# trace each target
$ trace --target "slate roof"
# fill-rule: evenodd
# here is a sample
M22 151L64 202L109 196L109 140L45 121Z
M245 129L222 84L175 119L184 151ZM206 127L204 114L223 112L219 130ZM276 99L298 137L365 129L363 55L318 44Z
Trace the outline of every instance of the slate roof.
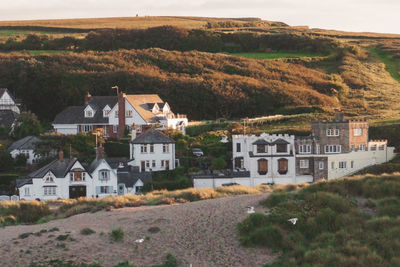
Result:
M264 139L259 139L252 143L254 145L260 145L258 144L263 145L270 145L272 144Z
M103 117L103 111L104 107L108 105L112 109L117 102L117 96L94 96L89 99L88 103L95 111L94 116L90 118L84 117L84 111L87 105L81 106L70 106L65 109L54 118L53 124L108 124L108 117Z
M159 131L157 130L151 129L144 132L138 136L130 143L135 144L153 144L160 143L164 144L169 143L175 143L175 141L166 135Z
M128 158L124 157L107 157L109 158L105 158L105 159L112 169L117 169L121 163L125 166L127 164L128 160Z
M157 103L160 109L162 109L164 105L164 101L156 94L137 94L133 95L126 95L126 98L129 102L144 120L148 123L154 123L158 121L159 120L155 114L152 111L153 106Z
M31 150L36 148L37 143L41 142L39 141L41 140L37 137L33 136L28 136L14 142L10 147L8 147L7 151L10 152L16 149L19 150Z
M139 179L145 184L151 182L152 180L152 174L149 172L145 172L123 171L119 171L117 172L118 184L125 184L125 187L133 187Z
M16 179L16 187L19 188L25 185L26 184L33 184L32 179L30 178L24 178L22 179Z
M285 140L281 138L278 139L271 143L274 145L277 144L291 144Z
M29 178L40 178L44 177L45 174L50 171L58 178L64 178L67 173L71 168L77 160L77 158L73 158L69 159L70 158L66 158L62 161L58 160L60 159L55 160L41 168L31 173L26 177Z
M0 110L0 126L8 128L10 128L15 121L18 115L17 113L11 110Z

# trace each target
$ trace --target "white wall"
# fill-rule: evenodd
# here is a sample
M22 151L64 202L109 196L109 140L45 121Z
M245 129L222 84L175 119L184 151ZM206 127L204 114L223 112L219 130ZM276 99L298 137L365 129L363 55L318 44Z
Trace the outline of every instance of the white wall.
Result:
M31 150L19 150L15 149L9 153L14 160L18 155L23 154L25 155L28 154L27 160L27 164L33 164L33 160L38 160L42 157L39 155L34 153L34 150L30 149Z
M13 111L19 114L20 113L20 109L18 107L15 103L14 101L8 93L9 92L6 92L1 96L0 101L0 109L12 110Z
M102 159L101 161L102 161L94 171L92 171L91 175L93 179L92 180L92 186L94 194L94 197L98 196L99 197L104 197L117 194L117 184L118 182L116 170L113 170L106 161L106 160ZM112 187L112 188L108 194L102 194L97 192L96 189L99 186L107 186ZM102 170L108 170L110 174L110 176L108 180L102 180L100 179L100 175L99 171Z
M364 168L372 165L379 164L389 161L395 157L394 147L387 147L383 150L379 150L379 146L376 151L370 151L370 145L375 143L369 143L369 151L353 151L349 153L339 154L328 154L328 179L332 179L346 176L354 173ZM346 162L346 168L339 168L339 162ZM353 168L350 166L353 160ZM332 167L332 162L334 166Z
M130 159L133 155L134 160L128 161L128 165L139 167L141 171L141 161L145 161L148 160L150 164L149 168L146 167L146 171L159 171L166 170L164 162L164 167L161 166L161 161L169 160L169 170L173 170L175 167L175 143L170 143L172 144L168 144L169 150L168 154L163 152L163 144L154 144L154 153L150 153L150 144L145 144L147 147L147 153L141 153L141 144L130 144ZM156 168L152 167L152 161L155 160Z
M66 135L74 135L78 133L78 126L75 124L53 124L53 128L54 128L56 132Z

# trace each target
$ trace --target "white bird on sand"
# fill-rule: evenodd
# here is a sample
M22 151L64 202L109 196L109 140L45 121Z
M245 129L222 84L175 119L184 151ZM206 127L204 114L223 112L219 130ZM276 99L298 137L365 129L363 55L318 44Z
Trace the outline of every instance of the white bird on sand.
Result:
M250 213L255 213L254 207L252 206L248 206L247 209L247 213L252 214Z
M144 238L139 238L141 239L137 239L133 242L137 243L141 243L144 242Z
M295 225L298 219L299 218L292 218L287 221L291 222L294 226Z

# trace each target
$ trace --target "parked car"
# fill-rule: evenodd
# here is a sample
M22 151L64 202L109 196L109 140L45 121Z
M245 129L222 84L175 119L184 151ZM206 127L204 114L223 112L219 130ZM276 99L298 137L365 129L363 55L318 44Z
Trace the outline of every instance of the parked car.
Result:
M204 155L203 151L199 148L193 148L192 151L193 155L197 156L198 157L204 156Z

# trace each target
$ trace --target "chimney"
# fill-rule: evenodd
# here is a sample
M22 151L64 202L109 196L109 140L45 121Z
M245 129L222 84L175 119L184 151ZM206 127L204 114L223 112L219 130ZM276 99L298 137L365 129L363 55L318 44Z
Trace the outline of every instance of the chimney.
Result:
M62 150L60 148L59 153L59 161L64 161L64 154Z
M87 105L91 97L91 94L88 92L85 96L85 105Z
M97 149L97 159L101 159L105 157L104 147L103 146L101 142L99 146Z
M338 121L342 121L340 122L344 121L344 114L342 110L340 109L335 109L336 114L335 115L335 120Z
M124 136L125 124L125 99L126 95L124 93L120 92L118 94L118 123L117 134L117 138L121 138Z

